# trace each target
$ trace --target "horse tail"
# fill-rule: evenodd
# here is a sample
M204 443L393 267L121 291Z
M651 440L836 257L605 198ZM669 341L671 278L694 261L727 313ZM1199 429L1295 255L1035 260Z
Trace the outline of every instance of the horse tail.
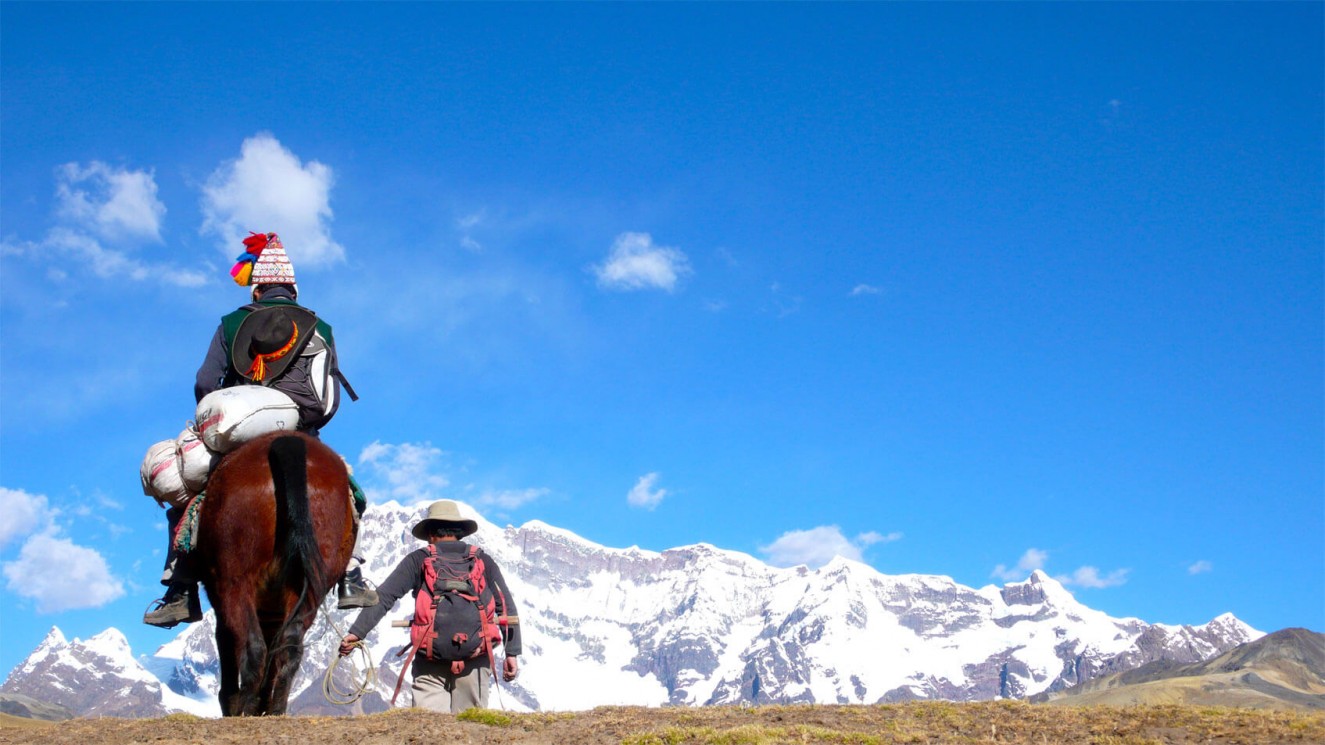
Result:
M325 588L328 573L314 531L309 503L307 472L307 444L300 436L286 435L272 440L269 450L269 459L277 501L277 536L285 535L284 575L292 581L297 577L304 579L301 589L301 602L309 587Z

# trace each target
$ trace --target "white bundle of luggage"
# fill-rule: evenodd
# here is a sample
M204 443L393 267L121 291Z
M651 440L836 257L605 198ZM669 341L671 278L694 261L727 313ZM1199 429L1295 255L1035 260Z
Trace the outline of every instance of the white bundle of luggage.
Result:
M140 469L143 492L161 504L182 507L205 488L210 473L223 456L244 443L270 432L295 430L299 421L299 408L290 397L278 390L266 386L247 385L220 389L206 396L199 402L194 418L177 438L156 443L150 447Z

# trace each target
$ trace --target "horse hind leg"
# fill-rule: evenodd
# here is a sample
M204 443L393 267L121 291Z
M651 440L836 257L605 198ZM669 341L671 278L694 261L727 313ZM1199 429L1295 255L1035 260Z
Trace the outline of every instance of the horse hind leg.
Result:
M292 618L283 631L280 637L272 640L271 647L274 652L270 661L267 679L264 683L262 697L263 713L271 715L284 715L288 708L288 701L293 682L299 671L305 651L304 637L313 620L311 614L305 613L297 618Z
M264 665L268 651L256 610L251 601L246 604L233 602L218 610L217 627L218 650L221 654L222 670L221 688L219 697L223 716L254 716L261 713L260 700Z
M222 716L235 716L239 714L239 701L237 696L239 689L239 670L240 664L237 640L228 628L218 620L216 639L220 672L220 683L218 697Z

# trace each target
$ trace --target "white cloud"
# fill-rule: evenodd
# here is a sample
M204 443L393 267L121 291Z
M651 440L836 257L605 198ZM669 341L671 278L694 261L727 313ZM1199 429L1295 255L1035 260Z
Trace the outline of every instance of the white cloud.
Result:
M895 532L886 535L873 531L862 533L853 540L847 538L836 524L803 530L794 530L786 532L768 546L762 546L758 549L766 556L768 563L781 567L804 565L814 568L824 565L837 556L856 561L863 561L863 549L871 545L899 540L903 535Z
M524 489L495 490L483 492L475 501L475 507L491 507L508 510L513 510L548 494L550 489L544 488L528 488Z
M857 284L851 291L850 296L871 295L878 295L884 291L880 288L866 284Z
M251 232L277 232L297 271L304 266L323 266L344 260L344 248L332 239L329 226L332 215L330 193L334 180L331 168L316 161L304 163L269 133L260 133L242 142L240 158L220 165L204 184L201 206L205 218L200 232L217 236L223 241L223 252L230 258L242 249L241 240Z
M1048 558L1048 552L1034 548L1030 548L1022 556L1015 567L1011 569L1002 564L997 565L991 573L991 577L997 578L1007 582L1014 582L1024 580L1032 571L1042 570Z
M55 536L51 533L43 533L30 537L23 546L18 560L3 563L3 572L7 580L7 589L17 595L35 600L38 613L50 613L102 606L123 596L125 591L122 582L113 576L103 556L94 549L76 545L68 539ZM60 571L52 571L52 567L58 567Z
M0 549L5 548L10 542L27 536L35 532L48 529L52 524L57 511L50 507L47 498L43 495L32 494L25 491L0 487L0 504L4 504L5 514L4 520L0 520Z
M456 224L459 229L466 232L471 230L483 222L486 216L486 211L482 209L477 211L457 218Z
M667 489L652 489L661 475L655 471L640 477L627 495L628 504L633 507L638 507L653 510L658 506L667 494Z
M85 167L75 163L68 163L57 169L57 213L61 218L93 233L106 240L139 239L161 240L160 225L167 208L157 199L157 186L152 172L115 168L101 162L94 161Z
M1193 575L1211 572L1213 569L1213 563L1207 560L1199 560L1188 567L1188 573Z
M429 443L415 444L407 443L396 445L374 441L363 449L358 459L360 465L369 467L376 479L386 482L385 498L411 503L441 499L440 493L451 481L438 471L443 452ZM376 496L378 489L370 489L366 488Z
M508 489L487 488L468 484L453 484L450 455L427 442L394 444L373 441L362 450L357 461L359 468L356 472L371 502L392 499L408 504L421 504L445 498L460 499L476 509L514 510L549 494L549 489L540 487Z
M890 543L900 540L904 535L899 532L891 532L887 534L882 534L875 531L868 531L857 536L855 542L862 546L868 546L880 543Z
M200 287L207 281L206 276L197 271L179 269L159 264L142 262L124 252L108 248L94 237L65 228L53 228L48 234L40 249L54 251L68 258L77 259L97 276L106 279L125 278L141 282L153 281L183 287Z
M1130 569L1119 569L1102 576L1097 568L1092 566L1082 566L1069 575L1060 575L1055 578L1065 585L1070 585L1094 589L1118 586L1125 583ZM1031 547L1022 556L1015 567L1010 569L1001 563L991 572L991 576L1007 582L1023 581L1031 572L1044 569L1049 556L1048 552Z
M120 169L95 161L86 166L75 163L65 164L56 170L57 224L39 241L6 240L0 248L0 254L27 258L48 265L44 276L55 282L66 282L76 273L86 272L103 279L126 279L139 282L154 282L186 287L199 287L207 280L203 274L143 260L124 248L136 240L161 241L160 228L166 207L156 198L157 188L151 172Z
M1098 569L1092 566L1082 566L1069 576L1061 576L1057 579L1065 585L1072 585L1095 589L1112 587L1124 584L1130 571L1129 569L1117 569L1105 576L1101 576Z
M455 222L457 229L461 234L460 243L462 248L472 253L482 253L484 249L483 245L472 236L473 229L483 223L486 217L485 210L480 210L457 218Z
M605 289L623 291L650 289L660 289L673 292L680 278L692 273L686 255L677 248L654 245L650 234L627 232L618 235L606 260L601 264L593 267L599 286Z

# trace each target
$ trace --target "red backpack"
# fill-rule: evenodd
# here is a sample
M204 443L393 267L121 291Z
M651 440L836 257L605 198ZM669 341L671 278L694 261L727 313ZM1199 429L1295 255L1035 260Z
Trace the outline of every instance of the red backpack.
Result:
M405 663L406 667L420 650L427 659L450 661L453 674L460 675L469 660L486 656L495 673L494 647L503 641L501 626L506 625L506 603L498 587L488 587L485 575L485 564L479 547L470 545L465 552L438 552L431 543L422 567L424 582L416 597L415 610L410 626L411 652ZM503 617L497 618L499 604ZM401 688L398 681L396 696ZM405 676L402 667L401 682Z

